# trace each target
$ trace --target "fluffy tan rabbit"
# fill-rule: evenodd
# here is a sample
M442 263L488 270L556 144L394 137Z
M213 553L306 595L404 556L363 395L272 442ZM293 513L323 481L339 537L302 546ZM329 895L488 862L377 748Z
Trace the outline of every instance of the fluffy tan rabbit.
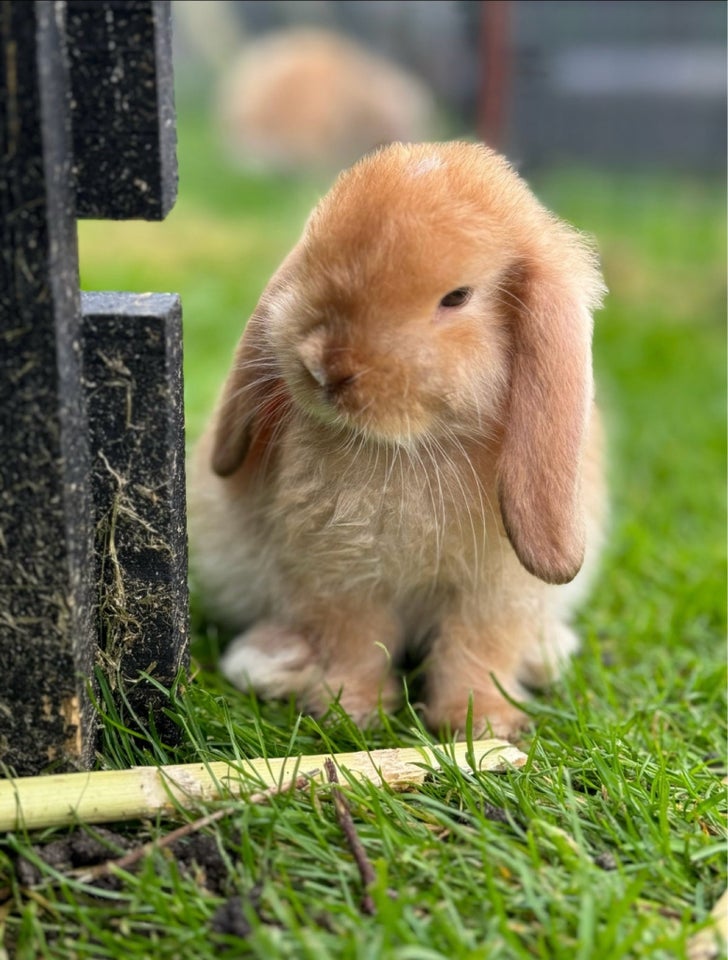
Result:
M397 65L365 49L350 39L322 29L293 28L266 34L246 44L238 60L223 77L218 104L219 127L229 155L244 166L284 172L338 170L377 145L395 140L418 140L434 135L436 111L433 95L419 78Z
M453 143L386 146L345 171L312 213L300 240L271 280L244 332L216 412L195 453L190 480L190 538L196 582L210 614L240 633L223 656L222 670L233 683L268 696L297 695L302 707L322 712L334 696L359 720L397 700L396 668L405 648L419 645L425 656L427 721L462 733L471 700L475 730L511 735L525 717L498 689L517 699L556 676L578 643L567 619L585 589L598 552L605 510L599 418L594 405L591 365L592 310L600 303L604 288L591 248L578 233L545 210L504 159L481 144Z

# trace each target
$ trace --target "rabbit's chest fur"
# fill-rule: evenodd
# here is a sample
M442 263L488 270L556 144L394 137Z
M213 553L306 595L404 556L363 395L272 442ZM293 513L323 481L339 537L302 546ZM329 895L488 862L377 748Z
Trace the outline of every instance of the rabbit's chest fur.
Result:
M282 573L323 596L365 591L396 602L415 594L474 584L480 579L486 541L502 538L492 479L481 467L477 471L462 445L421 444L411 449L346 440L338 450L311 445L309 432L306 445L295 440L282 449L273 510Z

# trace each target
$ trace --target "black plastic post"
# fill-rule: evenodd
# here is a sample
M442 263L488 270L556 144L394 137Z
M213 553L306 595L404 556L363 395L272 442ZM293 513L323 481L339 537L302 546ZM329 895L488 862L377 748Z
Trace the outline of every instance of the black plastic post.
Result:
M89 765L97 743L90 694L95 665L107 674L110 686L128 685L130 693L120 698L142 721L165 727L155 687L138 681L140 669L168 685L187 657L187 597L179 302L175 296L85 295L81 311L75 222L77 216L162 218L173 204L177 189L169 5L165 0L86 2L0 0L0 763L20 774Z
M2 2L0 9L0 126L2 165L0 180L0 754L3 764L32 773L54 762L83 765L90 760L92 747L90 708L83 677L90 675L94 657L94 605L88 433L81 379L81 338L67 74L59 6L51 2L26 3Z
M85 292L82 296L84 372L93 460L91 476L97 563L99 660L111 688L118 691L120 712L126 724L143 727L152 715L158 735L168 738L174 735L162 711L166 699L153 684L139 677L144 672L168 687L186 662L187 612L188 607L184 452L181 313L178 296L159 294L138 295Z

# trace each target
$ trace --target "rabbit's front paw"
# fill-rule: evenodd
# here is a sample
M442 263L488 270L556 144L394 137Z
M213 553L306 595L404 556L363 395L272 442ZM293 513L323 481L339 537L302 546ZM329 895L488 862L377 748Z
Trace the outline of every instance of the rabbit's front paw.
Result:
M236 637L225 651L220 662L220 669L224 676L239 689L246 690L252 689L264 698L284 698L292 694L299 695L316 684L321 672L313 650L307 640L300 634L274 622L263 622Z

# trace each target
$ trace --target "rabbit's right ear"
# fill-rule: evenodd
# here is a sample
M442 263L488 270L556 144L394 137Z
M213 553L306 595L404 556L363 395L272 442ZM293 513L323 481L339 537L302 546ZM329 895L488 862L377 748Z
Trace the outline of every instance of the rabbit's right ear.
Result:
M288 394L270 346L268 325L270 306L276 295L285 284L288 273L286 261L269 283L247 324L236 349L232 369L224 386L217 412L211 463L213 471L224 478L233 474L247 458L254 461L253 466L266 462L269 445L275 435L277 425L285 414L288 402Z

